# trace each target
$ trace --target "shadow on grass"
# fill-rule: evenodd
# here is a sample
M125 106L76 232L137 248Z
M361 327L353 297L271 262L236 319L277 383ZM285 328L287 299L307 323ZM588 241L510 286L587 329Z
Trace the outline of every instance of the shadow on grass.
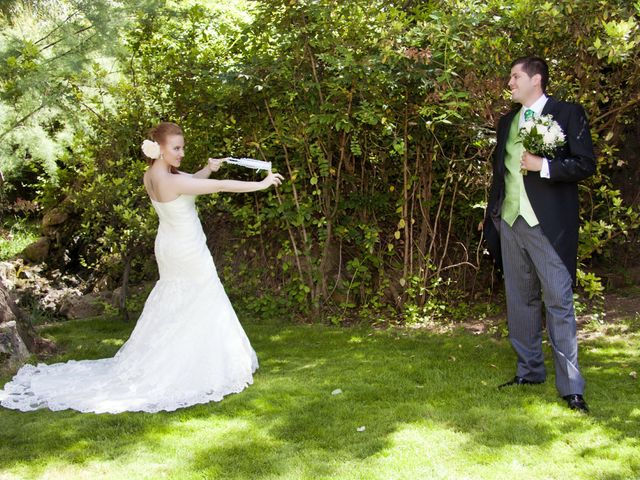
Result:
M581 361L585 369L593 415L585 417L568 410L557 396L551 376L546 385L497 391L494 386L512 375L513 355L507 341L463 333L440 335L304 326L287 327L253 325L246 328L262 364L252 386L240 394L227 397L223 401L169 413L102 415L42 411L27 413L0 410L0 470L32 462L41 472L50 460L74 464L128 457L140 446L163 449L161 438L175 436L187 442L186 469L216 478L255 479L287 474L297 478L330 476L341 462L359 462L393 447L398 441L396 433L410 425L462 434L460 450L473 457L488 449L497 454L514 446L547 448L559 439L585 435L594 429L605 432L612 446L624 442L640 448L640 434L637 430L639 394L636 384L620 371L640 368L637 355L614 344L592 342L581 348ZM91 358L110 355L117 349L112 345L128 336L130 326L98 324L99 336L92 336L93 327L78 322L70 326L56 326L58 335L75 332L68 346L71 350L85 342L80 352ZM208 422L218 425L242 419L243 425L221 435L196 437L191 445L180 431L179 425L195 421L204 432ZM582 458L597 458L610 447L605 445L575 453ZM640 472L640 462L630 456L622 458L634 472ZM624 478L611 470L605 478ZM332 396L331 391L339 388L343 393Z

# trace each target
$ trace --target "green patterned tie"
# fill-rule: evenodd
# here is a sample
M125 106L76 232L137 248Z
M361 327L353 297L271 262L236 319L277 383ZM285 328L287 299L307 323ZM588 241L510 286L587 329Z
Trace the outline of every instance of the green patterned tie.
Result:
M532 119L534 115L534 111L531 109L526 109L524 113L524 117L525 121L528 121Z

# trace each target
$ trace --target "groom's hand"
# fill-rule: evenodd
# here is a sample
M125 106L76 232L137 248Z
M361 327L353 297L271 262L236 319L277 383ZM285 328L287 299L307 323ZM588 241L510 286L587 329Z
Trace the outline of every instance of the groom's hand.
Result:
M529 152L525 151L522 156L520 165L522 169L529 171L537 172L541 171L543 163L542 157L534 155Z

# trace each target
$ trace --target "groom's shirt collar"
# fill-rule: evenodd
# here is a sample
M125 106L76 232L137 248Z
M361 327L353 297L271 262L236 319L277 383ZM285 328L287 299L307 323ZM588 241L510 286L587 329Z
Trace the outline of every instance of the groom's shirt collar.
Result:
M524 121L524 114L527 109L530 109L534 111L534 114L537 118L541 115L544 108L548 99L548 97L544 93L529 107L525 107L523 104L519 114L519 123L521 126Z

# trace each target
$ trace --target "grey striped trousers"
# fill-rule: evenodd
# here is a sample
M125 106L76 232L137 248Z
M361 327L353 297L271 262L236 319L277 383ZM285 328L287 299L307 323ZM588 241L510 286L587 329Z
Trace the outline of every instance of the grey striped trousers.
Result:
M501 219L500 234L507 306L507 317L511 344L517 355L517 366L516 375L532 381L544 381L546 377L542 347L543 305L544 300L546 326L553 354L556 377L556 386L561 396L572 394L583 394L585 381L579 370L575 318L571 275L543 232L540 226L530 227L520 215L511 227Z

